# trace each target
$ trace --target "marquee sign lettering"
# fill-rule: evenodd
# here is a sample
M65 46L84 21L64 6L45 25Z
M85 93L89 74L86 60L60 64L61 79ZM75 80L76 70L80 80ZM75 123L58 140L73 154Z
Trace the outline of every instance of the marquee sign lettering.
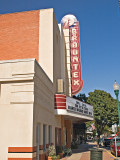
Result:
M93 117L93 106L90 105L75 99L68 97L66 99L66 109L69 111L78 113L84 115L88 116Z

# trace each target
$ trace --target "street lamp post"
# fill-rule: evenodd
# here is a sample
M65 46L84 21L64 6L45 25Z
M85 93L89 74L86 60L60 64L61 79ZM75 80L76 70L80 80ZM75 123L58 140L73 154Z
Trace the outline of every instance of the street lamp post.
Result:
M117 102L118 113L119 123L119 131L120 129L120 116L119 103L118 94L119 96L119 86L115 80L115 82L113 86L114 92L116 96Z

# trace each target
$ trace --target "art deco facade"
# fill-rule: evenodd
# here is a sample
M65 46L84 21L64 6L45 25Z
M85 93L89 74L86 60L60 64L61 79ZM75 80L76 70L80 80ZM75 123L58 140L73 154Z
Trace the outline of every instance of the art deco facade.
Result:
M0 129L1 127L0 136L0 160L24 160L25 158L31 160L44 160L47 152L48 147L50 144L59 145L66 145L70 147L73 135L73 123L82 123L88 121L93 120L93 107L89 105L71 98L70 74L70 63L69 59L70 55L69 32L69 29L63 30L61 25L58 25L53 9L47 9L45 10L41 10L7 14L0 15Z

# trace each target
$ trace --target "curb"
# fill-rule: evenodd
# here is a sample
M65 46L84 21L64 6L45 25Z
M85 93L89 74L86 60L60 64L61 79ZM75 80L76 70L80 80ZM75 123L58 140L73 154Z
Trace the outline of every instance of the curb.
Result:
M111 152L106 149L102 149L105 151L109 154L114 158L117 158L112 154L111 153Z

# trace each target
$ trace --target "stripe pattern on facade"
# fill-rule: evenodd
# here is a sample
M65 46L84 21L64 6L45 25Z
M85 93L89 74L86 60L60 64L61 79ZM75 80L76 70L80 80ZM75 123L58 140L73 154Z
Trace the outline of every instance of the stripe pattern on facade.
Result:
M36 155L37 147L36 146L34 147L8 147L8 160L36 160ZM44 153L40 154L39 153L39 157L42 157L43 160L45 159L45 153L43 154ZM43 145L40 145L39 148L39 150L43 150ZM46 149L48 146L48 144L46 144Z
M32 158L8 158L8 160L36 160L36 157Z
M62 94L56 94L55 97L55 109L66 109L66 95Z
M8 147L8 153L31 153L36 152L36 147Z

